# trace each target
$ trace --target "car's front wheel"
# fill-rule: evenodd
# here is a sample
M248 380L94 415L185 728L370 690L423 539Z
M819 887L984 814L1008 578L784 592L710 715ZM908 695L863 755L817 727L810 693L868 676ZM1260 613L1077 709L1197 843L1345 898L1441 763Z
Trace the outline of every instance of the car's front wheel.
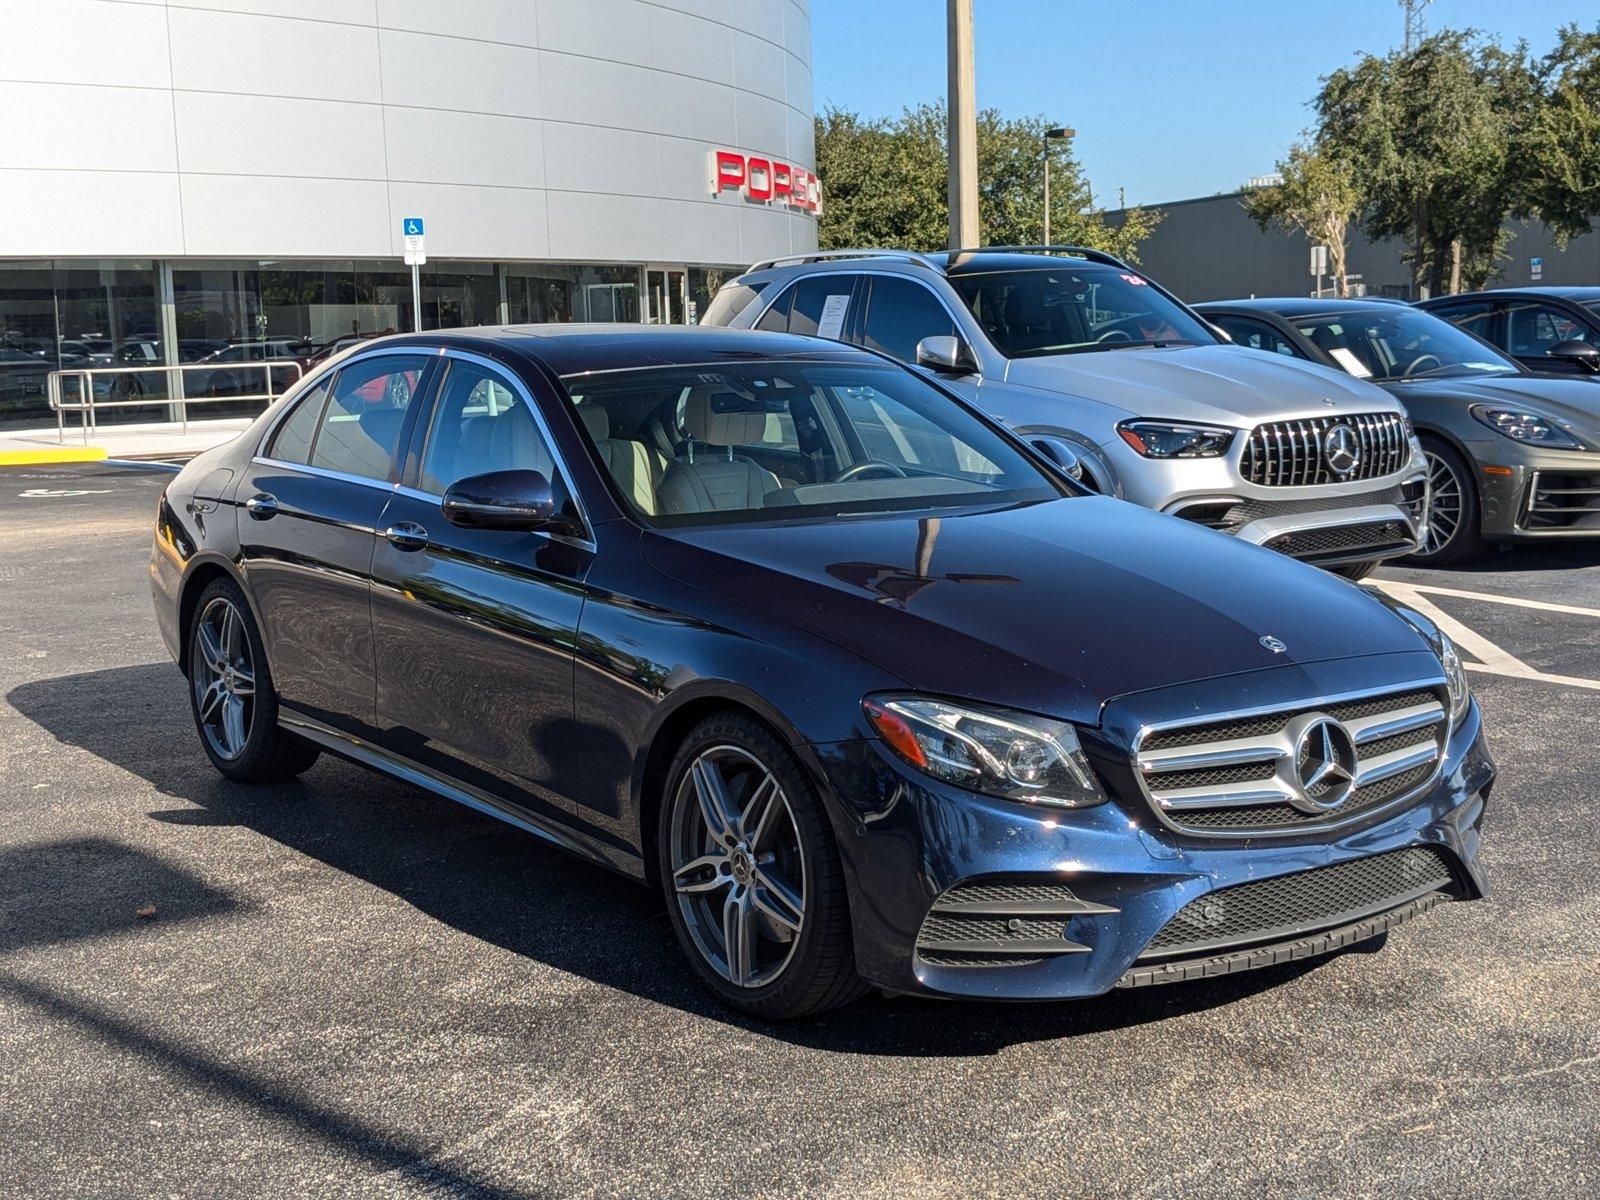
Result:
M1420 566L1442 566L1463 562L1480 554L1486 546L1482 538L1478 495L1469 464L1454 448L1434 438L1425 438L1423 444L1427 466L1430 496L1427 518L1418 550L1404 561Z
M289 778L309 768L318 757L319 749L279 727L277 701L260 635L241 590L231 580L219 578L208 585L199 597L189 633L188 668L192 713L205 751L215 767L225 775L239 781L258 782Z
M785 744L765 725L744 714L728 713L706 718L687 738L670 769L658 834L660 876L674 930L699 975L726 1003L762 1018L798 1018L844 1004L864 990L855 970L848 904L836 842L816 789Z

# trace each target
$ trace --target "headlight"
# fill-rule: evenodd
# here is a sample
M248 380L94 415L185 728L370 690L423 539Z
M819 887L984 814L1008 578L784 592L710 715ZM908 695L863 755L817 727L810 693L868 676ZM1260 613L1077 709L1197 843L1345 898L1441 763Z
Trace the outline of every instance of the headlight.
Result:
M1122 439L1143 457L1161 459L1218 457L1226 452L1236 434L1234 430L1214 426L1143 420L1130 420L1117 425L1117 430Z
M1450 704L1450 720L1452 727L1465 712L1470 700L1470 691L1465 669L1456 646L1441 630L1438 635L1439 641L1439 654L1444 671Z
M1583 443L1549 419L1527 410L1516 408L1473 406L1470 411L1474 418L1517 443L1563 449L1583 449Z
M1099 804L1106 799L1090 768L1075 731L1070 723L1004 709L917 697L880 695L864 699L862 707L871 726L895 754L925 774L967 789L1012 800L1074 809Z

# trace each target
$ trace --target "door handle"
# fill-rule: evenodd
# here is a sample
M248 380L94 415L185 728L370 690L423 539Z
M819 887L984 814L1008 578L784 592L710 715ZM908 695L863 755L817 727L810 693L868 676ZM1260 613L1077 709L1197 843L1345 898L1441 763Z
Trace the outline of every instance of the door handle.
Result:
M401 522L389 527L382 535L399 550L409 552L420 550L428 546L429 538L426 528L411 522Z
M252 496L246 501L244 506L251 517L258 520L266 520L276 515L279 510L278 501L271 494L259 493Z

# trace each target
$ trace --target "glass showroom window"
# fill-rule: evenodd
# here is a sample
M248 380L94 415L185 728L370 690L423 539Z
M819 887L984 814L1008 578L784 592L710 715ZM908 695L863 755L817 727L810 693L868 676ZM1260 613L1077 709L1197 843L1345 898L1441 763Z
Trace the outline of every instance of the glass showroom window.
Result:
M151 262L63 261L0 264L0 422L13 426L53 423L46 397L46 377L51 370L153 366L163 363L156 272ZM120 406L101 412L97 419L104 423L165 419L166 409L156 403L166 396L165 374L110 372L92 375L90 385L99 401L116 401ZM67 399L76 396L77 380L64 384Z

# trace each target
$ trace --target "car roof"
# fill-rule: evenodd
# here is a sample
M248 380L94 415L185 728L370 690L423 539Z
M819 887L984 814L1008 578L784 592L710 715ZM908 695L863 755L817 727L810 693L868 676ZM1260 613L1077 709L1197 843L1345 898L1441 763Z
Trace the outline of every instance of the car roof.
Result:
M882 361L877 355L836 342L788 334L725 329L720 327L658 326L618 323L570 323L467 328L390 336L361 344L364 352L380 344L397 348L416 345L441 346L500 355L509 353L541 364L558 376L588 372L684 365L723 364L780 359L849 361L867 359Z
M1562 298L1578 301L1600 300L1600 286L1558 285L1540 285L1536 286L1496 289L1434 297L1420 303L1442 303L1447 300L1451 301L1502 298L1518 296L1528 296Z
M1372 297L1347 299L1298 297L1266 297L1204 302L1192 306L1199 312L1237 312L1264 311L1293 319L1347 312L1381 310L1403 305L1389 298Z
M1043 248L1003 247L949 251L920 252L886 249L838 250L791 255L755 263L738 277L742 280L769 279L790 273L829 274L848 272L880 272L906 274L929 272L951 278L1002 271L1047 269L1065 264L1075 269L1094 267L1110 270L1133 270L1129 265L1106 253L1095 249L1060 246L1047 253Z

